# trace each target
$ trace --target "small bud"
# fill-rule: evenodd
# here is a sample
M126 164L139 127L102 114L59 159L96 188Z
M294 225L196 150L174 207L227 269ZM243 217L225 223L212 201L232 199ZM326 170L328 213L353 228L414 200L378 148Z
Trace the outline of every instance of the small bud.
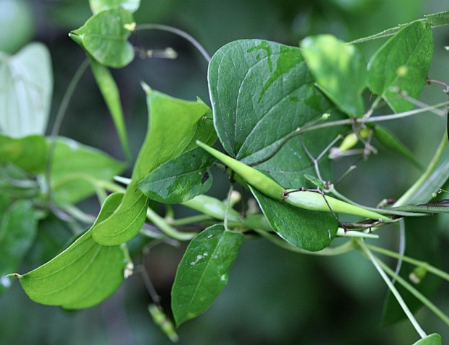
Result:
M424 267L418 266L410 273L409 278L414 284L418 284L425 278L427 271Z
M125 24L124 25L123 27L127 30L131 32L133 32L134 31L136 27L136 23L134 22Z
M404 77L408 74L408 67L404 65L401 65L396 71L396 73L399 78Z
M330 113L325 113L322 115L322 119L325 120L329 119L331 115Z

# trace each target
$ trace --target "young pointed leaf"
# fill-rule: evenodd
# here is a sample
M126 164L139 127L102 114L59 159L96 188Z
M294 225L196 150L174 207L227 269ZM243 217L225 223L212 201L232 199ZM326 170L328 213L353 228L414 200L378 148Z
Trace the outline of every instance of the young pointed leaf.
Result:
M140 4L140 0L89 0L90 6L93 13L95 14L102 11L113 9L119 6L126 10L131 11L129 12L134 12L139 8Z
M384 146L392 151L400 154L407 159L414 165L419 169L423 171L424 169L423 165L416 159L414 154L390 131L378 125L373 125L374 133L374 137Z
M19 200L11 203L8 197L0 195L0 286L0 295L8 289L11 284L10 277L5 276L17 270L21 262L34 240L37 228L37 220L31 201Z
M336 235L338 227L338 223L331 213L325 212L310 211L292 206L282 201L275 200L266 196L254 188L250 187L251 190L270 225L285 241L297 247L310 251L318 251L328 246Z
M71 32L70 36L78 43L101 64L111 67L118 68L124 67L132 61L134 57L134 51L132 46L127 40L131 32L124 27L133 23L132 13L120 7L100 12L91 17L81 28Z
M362 56L358 51L356 47L339 40L331 35L321 35L313 37L308 37L301 42L302 52L309 68L314 76L320 89L344 112L352 117L361 117L365 112L363 100L361 95L366 86L366 81L367 75L365 62Z
M425 338L421 339L413 344L414 345L441 345L442 343L441 336L438 334L434 333L434 334L429 335Z
M92 238L92 233L90 229L64 251L50 261L34 270L23 275L17 275L24 290L33 301L42 304L60 306L67 309L77 309L86 308L99 303L114 293L121 284L124 278L124 269L126 261L123 251L119 246L104 247L95 242ZM98 217L97 222L107 219L119 205L123 196L120 192L110 195L104 203Z
M56 144L53 157L51 177L52 197L59 204L70 204L75 203L94 193L96 189L103 181L110 182L114 176L122 172L125 168L125 164L118 162L99 150L86 146L67 138L58 138Z
M0 133L0 163L11 163L29 173L35 174L44 172L47 160L47 156L48 150L47 143L44 137L40 135L32 135L16 139Z
M203 313L207 310L227 284L229 271L239 252L244 236L240 233L226 231L222 225L214 225L201 232L190 243L178 268L172 290L172 308L175 320L177 326Z
M162 164L181 154L187 149L195 135L202 117L208 113L209 109L203 102L190 102L172 98L152 90L148 86L144 85L147 96L147 102L149 110L149 121L147 134L134 167L131 182L128 186L125 195L121 204L110 218L95 225L92 230L94 240L103 245L116 245L130 240L137 234L145 221L148 199L137 187L138 182Z
M160 202L174 204L184 202L208 191L212 185L213 178L208 169L216 159L200 148L184 153L158 167L146 177L138 184L139 189L147 196L151 199Z
M272 42L257 40L241 40L227 44L216 52L209 65L208 79L214 116L214 124L221 143L230 156L249 165L254 164L267 157L279 148L285 138L299 127L303 127L308 123L319 120L324 113L330 113L332 120L339 119L341 115L330 102L315 86L314 80L308 70L299 48L287 46ZM337 134L338 129L334 128L321 132L319 136L305 134L302 141L295 139L288 141L276 155L262 164L258 164L256 168L271 176L280 184L288 188L299 188L305 180L301 177L304 173L314 174L314 167L304 150L305 145L312 154L318 155ZM321 166L324 176L329 171L323 159Z
M376 94L381 95L384 99L395 112L402 112L407 111L413 108L414 104L401 97L400 92L406 92L408 96L417 99L425 85L428 75L432 58L433 48L433 39L431 25L425 22L417 21L401 29L396 35L391 38L374 54L369 63L368 68L368 85L371 91Z
M89 60L94 76L102 94L114 122L115 127L118 133L122 147L124 151L126 159L130 160L131 156L129 146L122 107L119 92L116 84L108 68L102 65L90 56L89 55Z
M13 137L20 137L35 134L44 134L47 124L50 108L53 83L50 54L45 46L39 43L31 43L25 47L15 55L11 56L4 53L0 52L0 132Z

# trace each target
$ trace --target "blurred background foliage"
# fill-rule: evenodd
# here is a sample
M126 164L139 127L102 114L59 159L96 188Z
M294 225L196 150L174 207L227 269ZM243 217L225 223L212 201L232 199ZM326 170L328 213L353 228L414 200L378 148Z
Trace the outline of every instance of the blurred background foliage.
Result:
M407 320L387 329L379 327L386 288L372 266L356 252L333 258L307 257L284 251L262 240L248 240L244 245L231 273L229 285L207 313L179 328L180 344L366 344L411 344L419 338ZM296 46L306 35L330 33L349 41L419 18L424 14L447 10L447 6L435 0L226 0L143 0L135 18L138 24L149 23L167 24L184 30L192 35L212 54L223 45L233 40L244 38L262 38ZM153 324L146 307L151 301L140 274L136 274L127 280L117 293L100 306L76 312L35 304L28 299L17 283L0 298L0 344L132 345L170 343ZM133 35L130 40L135 46L158 50L172 47L178 54L178 59L136 59L130 66L113 72L120 88L132 150L135 158L145 133L147 114L144 94L140 86L141 81L160 91L176 97L193 100L198 96L208 103L207 79L207 63L188 43L169 33L153 31ZM40 41L48 46L52 55L55 83L52 113L53 118L69 82L84 58L84 52L67 36L68 32L81 26L90 15L88 0L0 0L0 51L15 53L29 41ZM61 134L105 151L120 159L124 159L112 122L91 73L87 72L79 85L66 115ZM357 170L338 187L346 195L365 204L374 205L385 197L398 198L420 173L406 161L380 149L379 155L359 164ZM399 121L388 125L412 150L423 163L428 162L445 128L444 120L428 114L405 121ZM176 268L185 247L162 245L154 248L145 258L145 266L168 311L171 286ZM66 226L56 219L48 219L41 226L36 244L28 256L21 273L36 267L62 248L71 235ZM447 64L449 59L444 47L449 41L448 28L434 30L436 50L430 77L448 82ZM427 310L420 310L418 319L429 333L438 332L445 339L449 339L448 329ZM444 101L446 97L436 85L425 90L422 100L430 104ZM221 198L225 196L227 185L226 178L218 173L212 193ZM397 238L391 229L382 229L383 246L396 250ZM448 246L447 219L441 218L438 222L442 246ZM368 60L373 51L384 42L380 40L359 45ZM444 310L449 310L448 293L435 296L436 303ZM335 173L338 177L353 161L345 159L335 163ZM100 206L88 200L82 206L86 212L94 214ZM433 224L424 223L422 231Z

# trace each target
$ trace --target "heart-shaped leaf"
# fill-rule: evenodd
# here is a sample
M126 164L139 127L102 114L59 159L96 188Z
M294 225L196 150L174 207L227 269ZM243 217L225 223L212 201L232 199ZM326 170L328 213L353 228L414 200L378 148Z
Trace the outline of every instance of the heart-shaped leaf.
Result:
M36 269L24 275L17 275L24 290L33 301L44 304L61 306L67 309L75 309L86 308L99 303L114 293L121 284L124 278L124 269L126 261L123 251L119 246L104 247L95 242L92 238L92 233L89 229L69 247L55 258ZM123 194L117 193L109 196L104 203L96 222L106 219L111 215L121 202Z
M238 254L244 237L241 233L226 231L222 225L214 225L201 232L190 243L178 268L172 290L172 309L177 326L201 314L207 310L227 284L229 271Z
M309 68L316 79L318 85L323 92L345 113L353 117L361 117L364 113L364 105L361 95L366 86L366 81L367 75L365 62L362 56L354 45L347 44L331 35L321 35L313 37L308 37L301 42L302 52Z
M90 54L100 63L106 66L118 68L123 67L130 63L134 57L134 51L132 46L127 40L131 32L125 26L133 23L133 18L132 13L120 7L99 12L93 16L80 28L70 33L70 35L75 41L83 46L86 51Z
M422 339L421 339L412 345L440 345L442 344L442 340L440 335L435 333L430 335L429 335L426 337Z
M32 43L24 47L17 55L11 56L0 52L0 132L13 137L20 137L35 134L44 134L46 129L50 109L53 83L50 54L45 46L39 43Z
M401 112L409 110L413 108L414 104L401 97L401 92L406 92L408 96L417 99L424 87L429 72L433 51L433 40L431 24L423 21L416 21L401 29L396 35L391 38L374 54L369 63L368 68L368 85L372 92L376 94L381 95L384 99L395 112Z

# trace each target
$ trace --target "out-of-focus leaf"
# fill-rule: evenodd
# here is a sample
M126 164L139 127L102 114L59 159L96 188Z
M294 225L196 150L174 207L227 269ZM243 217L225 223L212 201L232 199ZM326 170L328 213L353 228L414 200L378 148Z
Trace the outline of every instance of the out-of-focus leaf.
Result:
M187 152L165 163L154 170L138 184L140 190L151 199L160 202L174 204L184 202L208 191L212 185L213 178L209 170L209 168L216 159L200 148L198 149Z
M11 284L11 278L5 276L17 270L23 258L32 244L36 234L36 229L37 221L31 201L20 200L10 203L9 198L0 194L0 285L0 295L6 291Z
M364 105L361 95L366 86L366 81L367 75L365 62L362 56L358 51L355 46L347 44L331 35L321 35L306 38L301 42L302 52L309 68L314 76L320 89L344 112L353 117L361 117L364 113Z
M412 345L441 345L442 343L441 336L438 334L434 333L434 334L429 335L426 337L422 339L421 339Z
M203 313L207 310L227 284L229 271L238 254L244 237L241 233L226 231L222 225L214 225L201 232L190 243L178 268L172 290L172 309L177 326Z
M89 56L90 64L95 78L114 122L115 127L118 133L123 150L127 159L130 160L131 157L128 140L122 107L118 88L108 68L100 64L96 60Z
M289 243L297 247L310 251L318 251L328 246L335 236L338 228L338 224L336 220L330 212L323 212L311 211L295 207L268 197L251 187L251 190L271 226L277 233L282 238Z
M36 174L41 173L45 170L47 159L48 150L47 143L44 137L40 135L32 135L17 139L10 137L6 135L0 134L0 163L12 163L27 172Z
M23 0L0 0L0 51L8 53L14 53L30 40L33 34L34 17L31 8L31 3ZM10 30L13 26L14 30Z
M23 275L18 275L19 280L27 295L35 302L44 304L61 306L67 309L78 309L90 307L101 302L115 292L124 279L124 269L126 261L123 251L119 246L113 246L105 247L98 244L92 238L90 229L69 247L55 258L34 270ZM104 203L97 220L99 222L109 217L121 202L123 194L116 193L110 195Z
M190 102L172 98L152 90L146 84L144 88L146 92L149 111L149 121L147 134L134 167L131 182L128 186L125 195L121 204L110 218L95 225L92 230L94 240L103 245L116 245L130 240L137 234L145 221L148 199L137 187L138 182L162 164L183 153L189 146L197 131L202 119L210 110L203 102Z
M124 27L133 23L132 13L122 8L116 8L97 13L93 16L80 28L70 33L70 37L83 46L86 51L90 54L100 63L106 66L118 68L124 67L132 61L134 57L134 51L132 46L127 40L131 32Z
M438 238L437 217L424 217L422 218L405 218L406 240L406 249L404 255L415 259L424 261L434 266L439 267L438 250ZM394 296L388 291L384 306L382 321L382 325L391 325L407 317ZM412 283L415 288L425 296L429 298L435 293L441 281L435 275L427 274L418 284ZM396 282L396 287L407 305L413 313L417 312L423 304L417 299L407 290ZM409 277L416 267L404 261L399 275L406 280L411 281Z
M406 92L409 97L417 99L424 87L429 71L433 53L433 39L431 25L428 23L417 21L401 29L395 36L391 38L374 54L369 63L368 68L368 85L371 91L376 94L381 95L384 99L395 112L401 112L409 110L413 108L414 104L408 101L401 96L401 92Z
M423 165L416 159L414 154L391 132L385 128L378 125L373 125L374 132L374 136L382 145L391 150L401 155L406 158L419 169L424 170Z
M52 197L58 204L70 204L75 203L94 193L103 181L110 182L114 176L122 172L125 168L125 164L118 162L99 150L86 146L67 138L58 138L56 144L52 163L51 178Z
M120 7L131 12L135 12L139 7L140 5L140 0L89 0L90 6L93 13L95 14L102 11L107 10L113 9L120 6Z
M10 56L0 52L0 132L13 137L21 137L34 134L44 134L47 124L50 108L53 83L50 54L45 46L39 43L31 43L21 50L16 55Z
M38 196L41 192L41 190L38 182L30 177L26 172L16 166L12 164L0 164L0 193L7 196L17 199L21 199L32 198Z

